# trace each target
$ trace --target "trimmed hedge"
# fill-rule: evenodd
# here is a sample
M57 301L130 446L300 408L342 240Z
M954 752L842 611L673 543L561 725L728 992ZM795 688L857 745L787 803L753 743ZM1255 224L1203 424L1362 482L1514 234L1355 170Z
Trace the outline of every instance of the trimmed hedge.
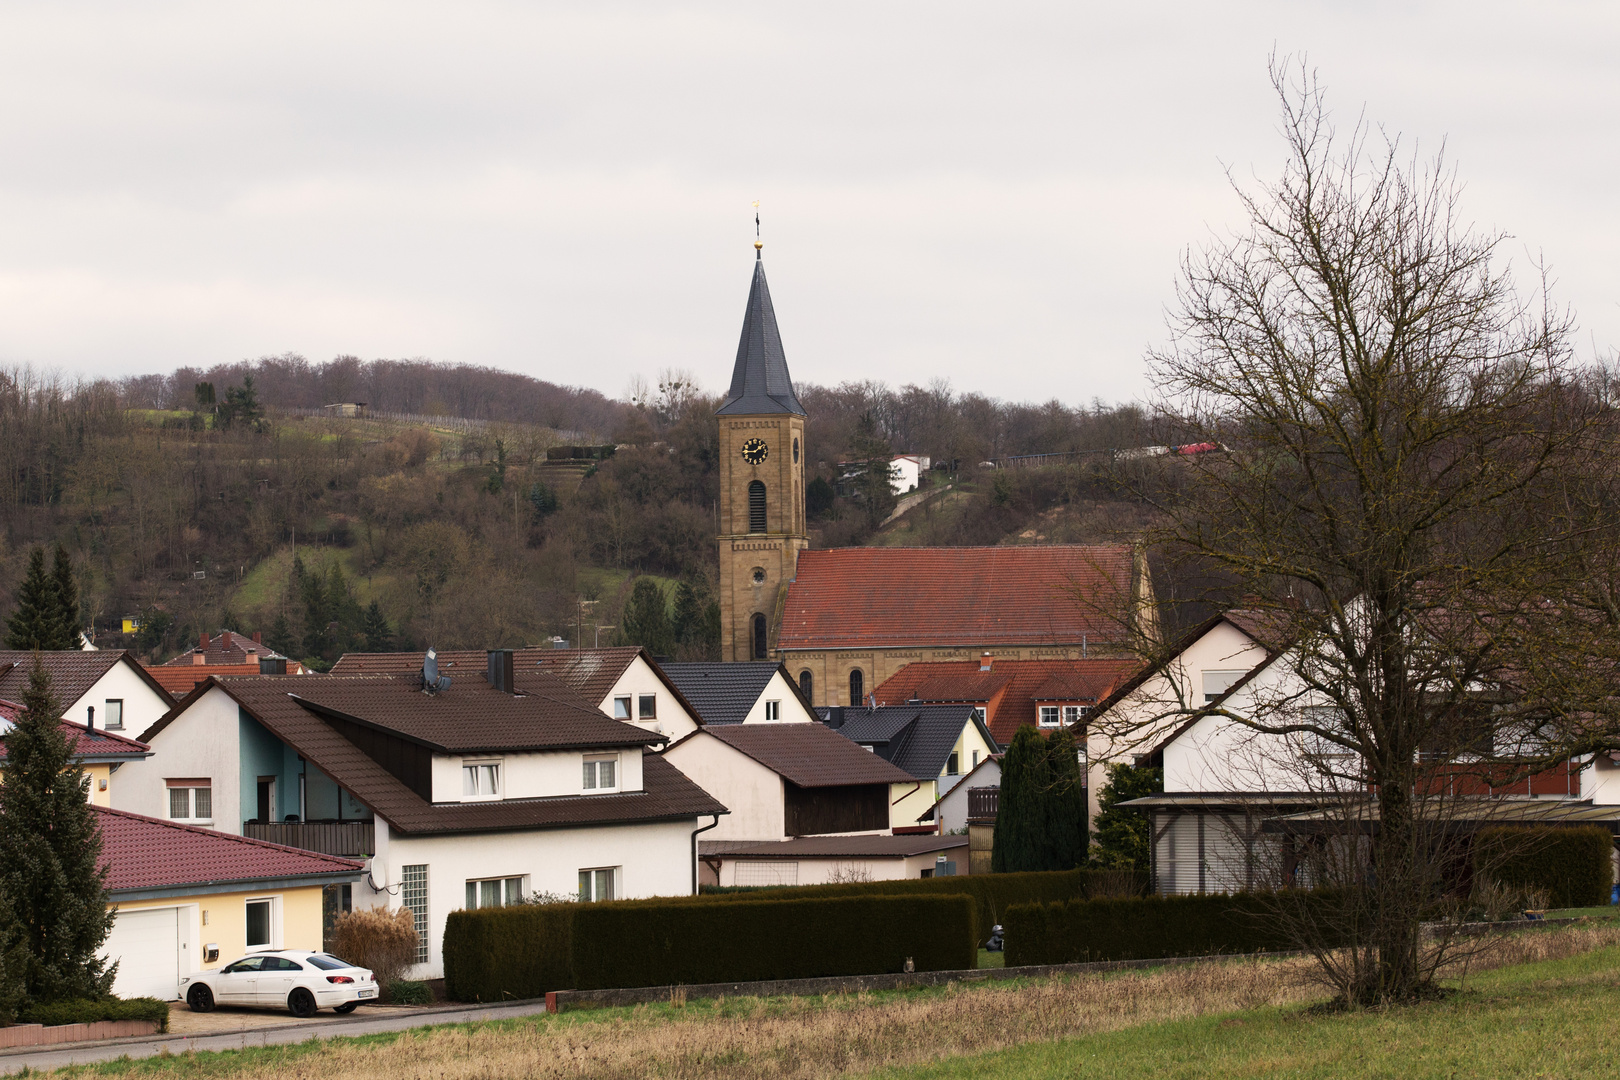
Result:
M453 911L447 918L443 947L446 993L451 1000L469 1002L537 998L549 991L575 987L572 958L574 914L581 904L559 903Z
M1160 896L1126 899L1086 899L1050 904L1019 905L1010 910L1005 921L1006 966L1093 962L1280 951L1297 947L1273 913L1276 897L1241 893L1216 895ZM1331 905L1337 899L1330 893L1298 895L1297 899L1309 904Z
M455 912L448 917L443 947L447 996L460 1001L492 1001L539 997L549 991L817 977L899 972L910 957L917 971L969 969L977 965L974 898L960 895L787 898L749 896L717 902L689 897L603 903L519 906Z
M1552 909L1608 905L1613 883L1612 853L1615 841L1608 830L1596 826L1570 827L1543 826L1523 827L1504 826L1482 829L1475 835L1474 873L1506 885L1529 886L1548 890Z
M103 999L71 999L48 1003L28 1003L21 1008L17 1019L19 1023L35 1023L49 1026L119 1020L148 1020L158 1022L160 1033L168 1030L169 1004L153 998L133 998L123 999L110 997Z
M804 978L900 972L910 957L918 971L971 969L977 965L973 899L965 895L936 896L864 896L835 898L751 899L720 903L696 901L676 904L655 901L581 905L577 911L574 930L574 963L579 989Z
M884 880L869 882L795 886L745 887L703 886L702 898L721 900L772 898L969 894L976 900L975 934L980 944L989 938L992 926L1005 922L1006 913L1015 905L1070 900L1099 892L1110 893L1124 890L1142 896L1150 886L1147 874L1127 871L1083 870L961 875L947 877Z

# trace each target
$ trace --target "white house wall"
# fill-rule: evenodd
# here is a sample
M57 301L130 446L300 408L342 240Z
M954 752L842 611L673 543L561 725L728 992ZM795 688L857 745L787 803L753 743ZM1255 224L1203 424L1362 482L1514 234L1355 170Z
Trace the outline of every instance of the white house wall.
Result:
M701 732L664 752L665 759L730 810L717 828L703 834L703 840L778 840L785 836L785 799L782 777L713 736Z
M680 703L665 683L643 657L638 656L627 667L608 695L600 704L602 711L610 717L614 716L613 701L614 697L627 696L631 697L631 717L636 726L665 735L672 742L684 737L698 727L697 721ZM652 693L656 698L656 719L646 722L638 720L639 696Z
M780 703L780 722L819 722L813 714L803 706L794 688L790 686L779 669L774 674L744 719L745 723L766 722L766 701L775 701Z
M87 708L95 708L94 724L99 729L106 728L106 700L123 700L122 727L114 730L130 738L136 738L169 711L170 706L127 661L114 665L82 695L64 709L62 716L71 722L84 723L88 718Z
M443 975L442 944L447 915L464 907L467 881L503 877L525 877L527 891L577 896L580 869L616 868L616 895L620 898L691 895L693 878L692 833L709 819L693 819L662 823L433 836L386 835L386 849L374 858L373 880L386 888L380 894L368 888L356 888L355 905L400 907L399 885L405 865L427 866L429 962L412 970L412 978L437 978ZM386 880L378 880L378 869L386 872Z
M468 800L463 793L462 767L468 762L500 762L504 798L528 798L583 794L583 763L586 756L618 755L618 791L641 791L643 782L641 749L632 747L598 753L579 751L460 755L434 754L432 760L432 788L435 802L490 801L486 800Z
M744 885L812 885L839 882L920 879L925 869L936 869L939 851L907 857L865 857L778 859L750 859L745 856L725 857L721 863L718 883L723 886ZM968 850L965 846L945 853L949 861L955 862L957 875L968 874Z
M946 834L966 828L969 802L968 791L973 788L988 787L999 787L1001 775L1000 764L992 759L969 778L965 777L950 789L940 801L937 813L941 832Z
M241 804L239 706L222 690L216 686L172 720L152 741L153 757L124 763L110 785L112 808L159 818L169 817L166 778L209 778L215 815L211 828L238 835L242 827L236 811Z
M1620 805L1620 766L1606 754L1598 755L1581 769L1581 798L1591 800L1594 805Z
M1261 733L1226 718L1213 716L1204 718L1164 748L1165 793L1278 793L1320 789L1324 781L1310 766L1298 738ZM1299 683L1281 658L1264 669L1228 698L1223 708L1238 715L1268 714L1279 701L1299 699Z

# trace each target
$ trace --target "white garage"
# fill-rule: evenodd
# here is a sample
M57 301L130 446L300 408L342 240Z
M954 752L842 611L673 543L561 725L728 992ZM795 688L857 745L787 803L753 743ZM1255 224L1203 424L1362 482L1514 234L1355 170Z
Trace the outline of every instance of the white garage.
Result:
M105 956L119 964L112 991L120 997L152 997L167 1001L178 997L179 979L190 973L189 907L173 906L119 911L105 946Z

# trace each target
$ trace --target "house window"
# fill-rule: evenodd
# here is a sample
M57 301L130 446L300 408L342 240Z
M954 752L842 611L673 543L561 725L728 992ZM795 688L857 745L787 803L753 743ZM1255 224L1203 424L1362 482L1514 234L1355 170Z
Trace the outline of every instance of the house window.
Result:
M472 880L466 882L465 890L466 908L471 909L494 907L521 904L524 894L524 877L518 877Z
M122 699L107 699L105 703L104 720L104 727L108 730L121 730L123 726L122 710L124 703Z
M981 723L986 723L986 708L981 706L973 709L974 718Z
M1059 707L1054 705L1043 705L1038 708L1039 718L1039 725L1043 727L1057 727L1059 722Z
M971 752L971 758L972 766L975 770L978 767L980 759L980 751L976 749Z
M757 613L752 618L752 659L759 660L767 659L768 644L766 616Z
M412 912L414 924L418 937L415 962L419 964L428 962L429 956L428 865L406 865L401 868L400 904Z
M246 947L251 948L269 948L272 944L271 928L272 903L270 899L248 901L246 905Z
M615 882L616 868L596 868L579 870L579 901L584 902L608 901L615 899Z
M765 701L765 720L774 722L781 720L780 711L780 701Z
M618 786L617 765L617 755L612 756L592 757L586 758L583 765L583 788L588 791L616 790Z
M631 700L630 696L614 697L613 714L615 719L627 721L631 719Z
M1247 672L1240 670L1207 670L1202 673L1205 704L1213 702L1230 690Z
M644 720L656 718L656 694L643 694L638 696L638 718Z
M1078 723L1086 716L1089 711L1086 707L1074 705L1065 705L1063 708L1063 722L1067 725L1073 725Z
M864 699L863 682L863 675L861 670L857 668L851 671L849 675L849 705L854 706L860 705Z
M500 794L500 767L498 763L483 763L465 764L462 769L464 798L485 799L498 798Z
M763 482L755 480L750 482L748 489L749 521L749 533L762 533L766 531L766 489Z
M169 795L169 811L171 819L193 822L212 822L211 782L207 780L188 780L167 780Z
M959 775L959 756L958 752L954 751L948 755L945 771L945 775L950 776L954 776Z
M813 701L813 673L808 669L803 669L799 674L798 678L799 688L807 701Z

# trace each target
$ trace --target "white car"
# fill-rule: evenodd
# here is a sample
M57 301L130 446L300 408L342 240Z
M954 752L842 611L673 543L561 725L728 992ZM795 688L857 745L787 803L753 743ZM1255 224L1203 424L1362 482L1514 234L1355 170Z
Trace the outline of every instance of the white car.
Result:
M192 1011L209 1012L217 1005L285 1007L296 1016L309 1017L322 1008L330 1008L339 1013L349 1013L365 1001L375 1001L379 991L372 971L357 967L329 954L302 950L277 950L250 954L216 970L197 973L181 981L182 995Z

